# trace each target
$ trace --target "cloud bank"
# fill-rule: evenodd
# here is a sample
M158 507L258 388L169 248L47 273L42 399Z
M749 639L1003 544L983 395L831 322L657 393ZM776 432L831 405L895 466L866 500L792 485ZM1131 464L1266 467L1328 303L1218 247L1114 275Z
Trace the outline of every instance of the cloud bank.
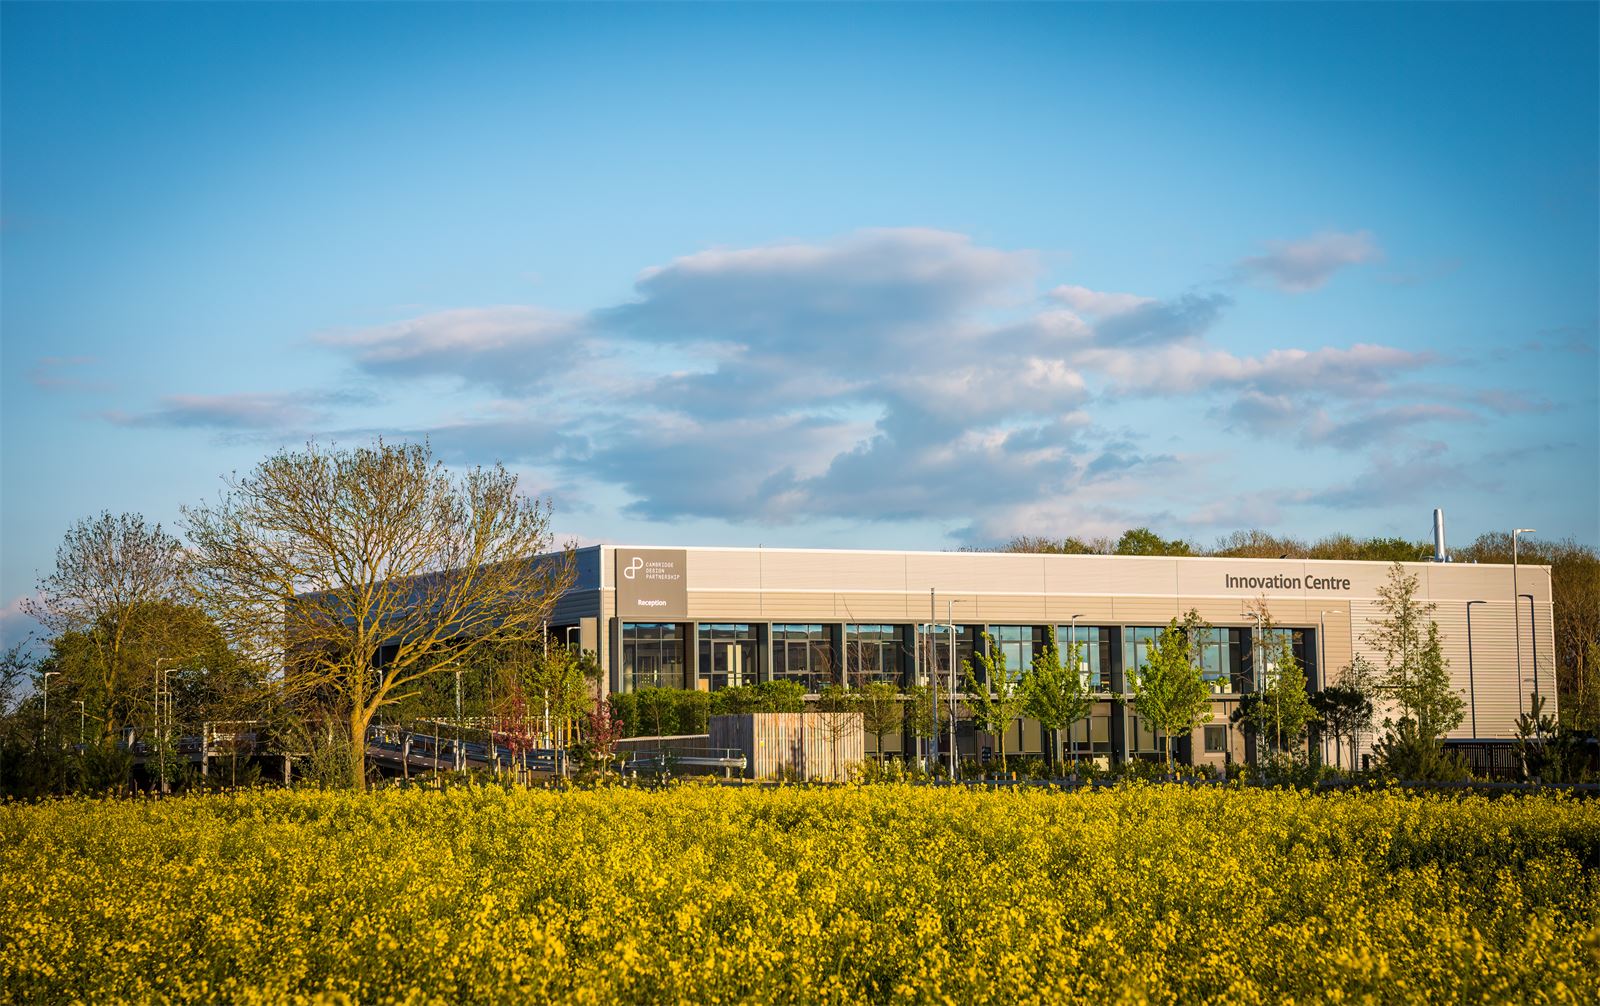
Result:
M1109 419L1160 407L1233 438L1285 440L1310 450L1371 457L1359 474L1327 487L1256 494L1255 512L1275 516L1283 506L1373 506L1461 473L1458 464L1432 448L1439 429L1528 405L1511 391L1468 400L1416 379L1441 362L1429 354L1367 342L1232 352L1216 336L1235 301L1220 290L1120 293L1067 282L1037 293L1043 270L1039 253L985 247L963 234L927 229L878 229L822 241L700 251L639 272L629 299L574 316L525 305L455 308L365 328L321 333L316 342L358 372L392 381L444 381L492 406L392 432L431 437L452 460L532 463L569 485L587 484L623 494L626 514L654 521L916 520L938 522L959 539L987 540L1017 531L1067 527L1096 534L1144 521L1212 522L1236 492L1225 467L1203 476L1158 428ZM305 395L173 395L149 414L115 417L128 424L258 429L316 423L328 399ZM1338 271L1379 257L1373 236L1358 231L1269 244L1267 253L1238 263L1239 274L1298 294L1321 287Z

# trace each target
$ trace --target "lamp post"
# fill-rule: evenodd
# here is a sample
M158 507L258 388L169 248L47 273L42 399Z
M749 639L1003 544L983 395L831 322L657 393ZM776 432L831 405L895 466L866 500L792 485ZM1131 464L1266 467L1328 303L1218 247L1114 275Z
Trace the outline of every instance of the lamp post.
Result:
M1255 660L1255 653L1259 650L1264 659L1265 649L1262 637L1263 630L1262 625L1263 620L1261 612L1256 611L1247 611L1239 613L1241 618L1254 618L1256 622L1256 628L1252 641L1252 691L1258 694L1260 690L1260 661ZM1260 737L1256 737L1257 754L1259 755Z
M165 750L171 743L175 704L170 687L170 674L183 669L176 667L170 667L161 671L161 693L166 697L165 710L165 725L161 729L161 755L162 773L161 786L163 794L169 792L169 787L164 772L164 760Z
M949 771L951 783L955 782L957 769L957 746L956 723L957 715L955 674L956 670L957 647L956 642L957 632L953 610L956 603L965 603L959 600L950 599L947 608L950 633L949 647L950 667L950 720L949 733L950 739L949 762Z
M82 747L84 743L84 738L86 719L85 701L81 699L75 701L80 706L80 729L79 746Z
M1319 610L1318 655L1319 670L1318 675L1324 688L1326 689L1329 675L1326 658L1326 615L1330 613L1338 614L1337 610ZM1323 762L1326 760L1326 736L1321 738Z
M48 724L48 687L49 679L53 676L57 676L62 672L56 671L46 671L41 674L42 698L42 714L44 722Z
M1085 617L1083 613L1074 613L1069 618L1070 626L1069 653L1078 653L1079 657L1073 670L1084 689L1088 691L1088 684L1086 671L1088 662L1082 658L1082 651L1075 649L1078 642L1076 632L1076 623L1079 618ZM1073 778L1076 779L1077 767L1077 756L1075 734L1076 723L1069 724L1068 729L1072 732ZM1091 761L1093 757L1092 744L1092 728L1089 732L1089 741L1091 748Z
M1514 609L1513 628L1516 650L1516 668L1519 703L1519 715L1524 711L1523 704L1520 635L1520 597L1518 579L1518 541L1521 533L1536 533L1535 529L1517 528L1512 531L1513 553L1513 597Z
M152 740L157 750L159 783L160 791L166 793L164 754L160 739L161 725L161 701L163 686L161 675L163 662L170 662L176 658L158 657L155 661L155 692L153 706Z
M1483 600L1468 600L1466 604L1466 619L1468 660L1469 670L1469 701L1471 713L1471 719L1472 735L1474 739L1479 737L1476 724L1475 685L1471 618L1473 605L1488 603Z

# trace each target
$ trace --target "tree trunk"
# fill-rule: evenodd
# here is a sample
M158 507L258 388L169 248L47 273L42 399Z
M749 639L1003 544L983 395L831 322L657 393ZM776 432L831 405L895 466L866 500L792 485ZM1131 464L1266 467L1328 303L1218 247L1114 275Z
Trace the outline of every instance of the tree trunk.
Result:
M371 717L358 709L352 712L350 717L349 760L352 788L366 790L365 738L366 726Z

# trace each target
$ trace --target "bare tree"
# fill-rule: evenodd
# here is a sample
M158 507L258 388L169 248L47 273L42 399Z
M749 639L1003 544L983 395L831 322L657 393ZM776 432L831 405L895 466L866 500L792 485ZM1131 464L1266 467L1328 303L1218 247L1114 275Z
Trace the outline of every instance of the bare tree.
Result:
M419 681L467 662L488 643L533 636L559 596L571 585L575 570L571 549L550 556L549 504L518 494L516 477L499 464L453 476L436 461L428 444L389 444L380 439L370 446L343 450L310 444L302 451L283 451L266 459L247 475L230 477L219 501L184 509L195 558L197 596L237 646L259 655L277 654L285 669L277 681L286 693L327 703L347 720L351 781L365 784L365 731L379 711L412 695Z
M141 515L103 513L74 523L58 549L55 572L37 582L37 597L24 602L25 611L58 637L78 632L91 644L93 656L91 675L104 703L104 737L113 737L128 718L134 679L155 671L131 652L130 639L139 616L179 597L186 571L186 557L181 543L157 525L149 526ZM148 656L149 646L139 649Z

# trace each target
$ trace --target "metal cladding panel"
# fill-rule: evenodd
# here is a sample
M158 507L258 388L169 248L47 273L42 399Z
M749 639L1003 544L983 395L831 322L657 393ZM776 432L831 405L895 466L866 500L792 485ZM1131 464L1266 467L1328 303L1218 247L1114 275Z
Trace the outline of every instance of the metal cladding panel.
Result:
M811 552L763 550L761 570L765 588L773 590L825 590L847 593L851 591L907 591L905 555L891 553Z
M1170 597L1164 598L1155 597L1137 598L1116 598L1114 602L1114 612L1117 623L1124 625L1145 626L1165 626L1171 619L1181 617L1180 606L1177 599Z
M961 553L917 553L905 555L904 578L907 590L926 594L930 587L936 590L942 605L945 598L972 592L978 588L974 585L981 577L978 573L979 565L972 561L977 556Z
M1112 591L1112 570L1118 559L1104 556L1062 556L1048 555L1042 557L1044 579L1043 588L1047 593L1061 595L1110 595Z
M697 590L691 589L688 596L688 618L693 621L734 622L763 620L763 595L755 591L739 591Z
M900 623L913 620L907 595L900 593L840 593L835 595L835 610L840 613L844 621L859 623Z
M1070 624L1073 615L1078 615L1077 622L1081 625L1102 625L1116 623L1115 604L1110 597L1051 596L1046 598L1046 624L1065 625Z
M575 550L576 577L572 588L581 591L591 591L598 590L602 587L601 564L604 550L599 545Z
M1149 557L1120 557L1113 563L1109 577L1109 593L1119 597L1126 595L1151 595L1171 597L1177 593L1177 561L1171 558Z
M689 549L690 590L760 590L763 585L764 552L756 550Z
M1018 554L972 556L971 570L967 578L971 590L978 593L1019 594L1024 593L1043 594L1045 590L1044 561L1042 556Z
M990 624L1048 624L1052 617L1048 610L1047 597L1040 595L1014 595L980 596L976 599L972 621ZM958 606L958 622L962 619L961 606Z
M821 622L841 621L834 595L823 592L768 592L760 595L763 620L790 623Z
M1407 571L1419 574L1422 590L1434 601L1510 598L1513 592L1513 568L1509 566L1447 563L1443 564L1425 564L1419 569L1409 566ZM1533 595L1536 603L1547 604L1551 601L1550 567L1523 565L1515 570L1516 591Z
M595 617L600 614L601 596L600 591L584 591L570 590L558 599L549 616L550 623L569 623L583 617Z

